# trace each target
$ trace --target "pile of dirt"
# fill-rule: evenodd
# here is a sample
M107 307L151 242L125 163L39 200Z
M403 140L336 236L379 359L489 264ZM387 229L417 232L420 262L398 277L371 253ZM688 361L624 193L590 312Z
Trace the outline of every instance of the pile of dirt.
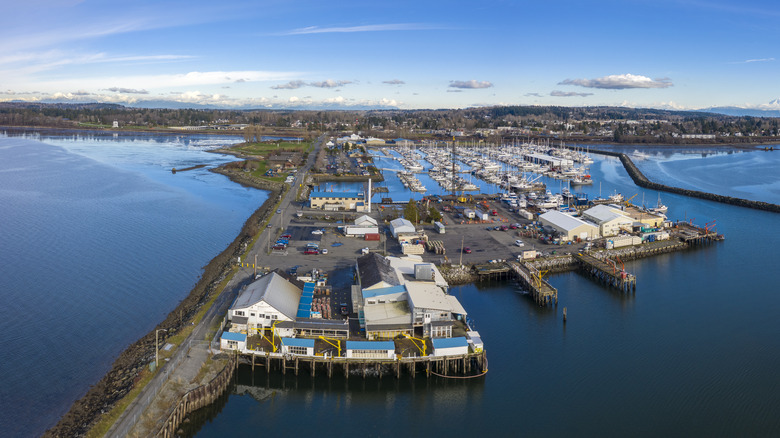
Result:
M166 338L175 335L192 321L193 317L212 296L218 292L218 286L231 271L235 259L241 255L241 251L261 229L261 225L267 220L284 189L283 184L255 179L241 172L217 168L212 171L226 175L239 184L270 191L268 198L247 220L235 240L221 253L212 259L204 269L203 275L187 297L155 328L122 352L113 364L111 369L97 384L93 385L81 399L77 400L55 426L44 433L43 437L73 437L84 436L104 412L109 412L115 404L131 391L141 372L154 359L155 347L155 329L164 329L168 332L160 332L160 343Z

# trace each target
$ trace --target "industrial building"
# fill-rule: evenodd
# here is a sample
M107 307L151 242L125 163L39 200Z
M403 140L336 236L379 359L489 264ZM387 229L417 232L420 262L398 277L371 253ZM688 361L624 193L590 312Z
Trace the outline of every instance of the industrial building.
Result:
M630 218L624 215L620 209L607 205L597 205L586 210L582 214L583 219L590 221L598 225L599 229L599 234L604 237L614 236L622 232L631 231L632 225L634 221Z
M370 212L370 202L363 192L312 192L309 197L310 199L310 207L313 209L318 209L330 211L345 211Z
M551 227L557 231L563 241L569 241L579 239L597 238L599 234L598 226L594 224L561 212L556 210L551 210L539 216L539 220L542 225Z

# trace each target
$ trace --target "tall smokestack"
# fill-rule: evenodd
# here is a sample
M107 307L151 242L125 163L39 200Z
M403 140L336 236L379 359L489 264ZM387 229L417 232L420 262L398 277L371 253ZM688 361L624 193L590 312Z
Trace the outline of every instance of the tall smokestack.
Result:
M367 199L368 213L371 213L371 207L372 187L372 182L370 178L368 180L368 186Z

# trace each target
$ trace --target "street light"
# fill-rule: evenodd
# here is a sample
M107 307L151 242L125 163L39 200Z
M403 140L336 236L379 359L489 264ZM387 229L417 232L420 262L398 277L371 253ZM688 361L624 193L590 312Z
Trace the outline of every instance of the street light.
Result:
M159 331L162 331L167 332L167 329L157 329L155 333L155 368L156 370L158 366L159 346L158 337Z

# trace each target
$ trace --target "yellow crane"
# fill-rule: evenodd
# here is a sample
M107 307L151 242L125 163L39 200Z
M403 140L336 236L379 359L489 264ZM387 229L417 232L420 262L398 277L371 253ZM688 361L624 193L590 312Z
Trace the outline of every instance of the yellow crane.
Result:
M630 201L635 198L638 194L638 193L632 196L628 199L624 201L624 205L628 207L628 206L632 206L631 205Z
M412 342L418 349L421 353L422 356L426 356L427 348L426 342L425 339L414 337L407 334L403 334L405 335L403 336L412 341ZM419 340L419 345L418 343Z
M272 347L272 352L277 352L278 347L275 342L275 325L281 321L278 320L273 323L271 327L259 327L255 330L261 335L262 339L266 340ZM271 331L271 337L269 338L266 333L267 331Z
M341 339L334 338L330 338L323 336L318 336L319 339L321 339L330 345L336 347L338 352L338 356L342 356ZM336 343L331 342L336 340Z
M537 290L541 291L542 289L542 282L544 275L548 273L549 272L548 270L542 271L541 271L534 269L531 273L532 276L534 280L534 282L537 288Z

